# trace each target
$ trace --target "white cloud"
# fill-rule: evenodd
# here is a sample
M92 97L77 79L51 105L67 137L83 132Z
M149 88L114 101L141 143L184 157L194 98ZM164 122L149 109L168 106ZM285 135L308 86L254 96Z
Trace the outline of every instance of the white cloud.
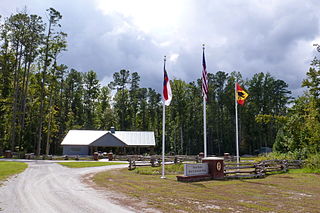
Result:
M62 55L61 62L80 71L86 71L93 69L106 84L114 72L124 68L140 74L142 86L156 88L160 91L164 55L168 55L168 68L170 75L189 82L201 77L202 43L206 44L207 71L214 73L219 70L230 72L236 70L241 72L245 78L250 78L256 72L269 72L273 75L289 83L290 89L298 91L313 56L319 54L311 44L320 42L320 36L319 32L320 4L315 0L306 1L294 0L249 0L245 1L231 0L135 0L97 0L93 1L81 0L57 0L53 1L29 0L1 0L0 14L7 16L16 12L16 8L22 9L26 4L29 11L44 16L46 8L53 7L63 14L62 30L68 33L68 51Z
M177 59L178 61L179 54L175 53L171 53L173 54L170 54L169 60L173 63L176 63Z
M141 30L147 33L161 32L163 30L169 30L175 27L179 20L180 12L183 7L185 2L181 0L172 1L168 0L157 1L143 0L138 0L134 1L130 0L96 0L96 3L99 9L103 11L104 14L109 15L120 14L127 18L131 18L133 24Z

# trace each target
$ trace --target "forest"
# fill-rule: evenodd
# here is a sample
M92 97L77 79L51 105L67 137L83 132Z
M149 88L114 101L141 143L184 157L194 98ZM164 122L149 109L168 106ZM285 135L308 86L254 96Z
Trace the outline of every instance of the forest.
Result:
M141 88L139 72L124 70L114 71L105 69L109 72L114 72L112 81L107 85L102 85L95 70L76 70L66 64L59 64L59 57L63 51L67 51L67 35L60 24L62 17L59 11L52 8L47 10L48 19L25 12L19 12L8 17L1 17L0 22L0 154L5 150L9 149L17 152L28 153L32 152L38 155L58 155L62 153L60 143L70 129L109 130L112 125L118 130L127 130L154 131L156 139L156 153L161 153L162 125L162 97L154 88ZM293 97L286 82L273 76L269 73L258 72L248 79L243 79L241 73L235 71L230 73L218 70L208 74L209 88L207 107L207 128L208 154L222 155L227 152L235 155L235 109L234 84L236 80L250 94L244 105L238 107L240 154L255 154L260 147L273 147L274 151L298 153L300 155L317 154L320 148L320 61L314 57L301 85L306 91L301 97ZM173 96L171 104L166 109L166 152L176 154L197 154L203 151L203 110L200 79L190 82L179 79L170 79ZM201 74L201 67L199 67L199 78ZM163 72L160 67L158 72ZM159 79L160 85L163 79Z

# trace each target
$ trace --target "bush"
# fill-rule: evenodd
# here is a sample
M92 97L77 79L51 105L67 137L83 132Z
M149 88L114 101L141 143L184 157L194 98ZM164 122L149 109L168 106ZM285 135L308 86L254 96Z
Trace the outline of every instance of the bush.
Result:
M256 159L255 157L255 162L258 162L266 160L296 160L301 159L300 153L296 151L296 152L281 153L279 152L273 152L266 154L259 155Z
M304 160L304 168L305 168L311 171L319 170L320 168L320 154L311 154L307 155L306 153L307 153L306 149L302 149L302 150L293 152L289 151L290 152L286 153L273 152L266 155L262 155L256 158L255 161L255 162L259 162L265 160L270 160L274 159L281 160Z
M320 154L312 154L314 155L309 155L307 159L305 161L305 167L309 169L314 169L312 170L320 169Z

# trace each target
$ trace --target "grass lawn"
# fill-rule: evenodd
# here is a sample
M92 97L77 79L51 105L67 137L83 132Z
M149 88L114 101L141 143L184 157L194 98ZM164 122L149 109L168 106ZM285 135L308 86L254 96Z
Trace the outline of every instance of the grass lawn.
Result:
M126 163L110 162L61 162L58 164L71 168L76 168L91 167L95 167L104 166L115 165L124 164Z
M176 175L166 175L167 179L161 179L159 172L151 172L157 175L150 175L150 172L143 172L137 170L129 171L126 169L117 169L96 174L93 178L96 184L101 187L127 195L123 197L117 197L116 200L124 205L131 205L140 211L152 208L165 212L269 212L320 212L320 174L288 173L273 175L260 179L250 179L217 181L217 180L188 183L176 182ZM144 176L140 173L149 174ZM156 168L161 170L161 167Z
M10 162L0 161L0 182L1 182L7 179L9 176L23 172L28 166L26 163L18 162Z

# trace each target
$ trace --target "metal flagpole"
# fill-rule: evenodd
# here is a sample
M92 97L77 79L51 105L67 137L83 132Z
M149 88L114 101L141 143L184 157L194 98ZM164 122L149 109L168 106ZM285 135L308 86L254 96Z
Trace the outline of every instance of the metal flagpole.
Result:
M163 121L162 138L162 174L161 178L163 179L167 178L165 176L165 100L163 100ZM164 57L164 67L166 62L166 57Z
M203 117L204 121L204 157L207 157L207 141L206 126L206 99L204 95L203 100L203 113L204 119Z
M237 164L239 164L239 149L238 134L238 117L237 104L238 106L237 99L237 83L235 83L235 111L236 127L236 152L237 160Z
M162 139L162 174L161 178L163 178L164 180L165 176L165 104L163 101L163 124Z

